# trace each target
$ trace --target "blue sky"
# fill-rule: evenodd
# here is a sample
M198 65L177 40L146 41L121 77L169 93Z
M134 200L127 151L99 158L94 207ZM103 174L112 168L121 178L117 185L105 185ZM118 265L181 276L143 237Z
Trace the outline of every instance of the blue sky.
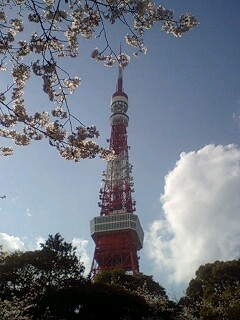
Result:
M239 209L240 165L239 139L240 135L240 85L239 72L240 68L239 15L240 5L238 0L167 0L156 2L175 11L176 16L187 11L194 14L200 22L199 26L181 38L175 38L162 32L160 26L156 26L144 37L148 50L147 56L132 57L130 65L124 70L124 88L129 97L129 114L128 142L131 147L129 156L133 169L135 196L138 214L145 233L145 244L140 253L140 269L145 274L150 275L167 289L169 296L173 293L179 296L183 293L197 268L203 263L238 258L240 234L236 226L240 223ZM49 235L58 232L67 240L79 245L80 253L89 269L93 255L94 244L90 236L89 223L93 217L99 215L98 193L106 163L98 158L75 163L66 161L45 141L33 143L27 147L15 147L14 156L0 159L1 177L1 194L7 197L0 202L0 238L6 249L35 249L39 240L44 241ZM71 62L70 70L82 78L82 84L70 99L71 111L86 125L95 124L100 132L99 144L106 146L110 133L109 119L110 113L109 105L111 96L115 91L118 67L106 68L90 58L91 50L102 44L95 41L80 40L80 56ZM34 111L48 103L34 82L29 85L26 99ZM123 29L117 25L109 34L109 40L117 52ZM122 44L124 50L131 54L131 49Z

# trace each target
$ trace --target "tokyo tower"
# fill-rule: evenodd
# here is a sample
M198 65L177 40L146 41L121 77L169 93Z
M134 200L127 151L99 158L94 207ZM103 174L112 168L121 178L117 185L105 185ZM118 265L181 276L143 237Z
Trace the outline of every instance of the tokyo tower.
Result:
M122 70L119 66L118 80L116 90L111 99L111 114L110 118L111 134L109 141L109 148L114 151L115 155L114 160L108 161L106 171L103 172L103 176L99 199L100 216L93 218L90 223L91 235L95 243L95 250L91 268L91 276L93 277L98 273L104 271L110 271L116 269L120 269L130 274L139 273L139 258L137 253L143 246L144 234L138 217L134 212L136 203L133 198L133 179L131 175L132 167L129 162L127 138L127 129L129 118L126 113L128 109L128 97L123 88Z

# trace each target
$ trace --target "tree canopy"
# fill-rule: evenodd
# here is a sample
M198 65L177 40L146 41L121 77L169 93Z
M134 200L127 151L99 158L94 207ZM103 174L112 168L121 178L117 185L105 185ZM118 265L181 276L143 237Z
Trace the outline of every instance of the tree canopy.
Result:
M112 271L100 273L92 279L88 276L84 276L84 267L76 253L76 249L58 233L48 237L39 250L11 253L0 251L0 318L4 320L51 320L64 320L69 319L94 320L99 318L120 320L124 319L133 320L145 319L158 320L217 320L222 319L237 320L240 312L240 260L226 261L218 261L200 266L196 272L196 277L190 281L186 294L178 303L169 299L164 288L151 277L141 273L130 275L118 269Z
M165 290L160 284L154 281L152 276L148 276L141 273L137 273L132 275L127 274L121 270L117 269L116 270L110 271L102 272L96 276L94 282L98 284L101 283L106 284L112 287L119 288L124 290L128 293L132 293L139 297L143 298L145 302L148 306L148 316L154 319L172 319L174 313L173 309L175 306L174 302L169 300Z
M190 281L188 288L186 298L184 303L194 310L194 314L204 320L219 319L224 319L233 320L238 319L240 312L240 260L235 260L231 261L217 261L200 266L196 273L196 277Z
M116 54L108 41L108 33L112 25L119 21L126 29L125 42L134 49L134 55L146 54L147 49L144 43L144 34L157 23L161 23L163 31L173 35L179 37L198 25L194 16L188 13L180 15L179 19L175 18L173 11L166 9L150 0L68 0L64 1L58 0L10 0L0 2L0 71L4 75L5 83L1 86L0 95L0 137L10 139L17 145L22 146L28 145L31 141L46 138L52 146L56 147L62 157L69 160L79 161L80 159L93 158L97 155L105 159L113 159L112 151L99 146L94 140L100 136L96 126L87 126L74 116L68 101L68 95L73 93L81 82L80 76L72 74L68 67L70 59L77 58L79 51L79 38L89 39L94 38L102 39L101 43L102 49L94 48L91 55L93 59L104 63L105 66L110 67L117 63L122 68L126 67L130 60L130 56L122 52ZM38 86L48 98L49 106L44 110L40 109L36 111L34 105L30 107L24 96L26 85L34 77L40 80ZM14 150L9 146L0 146L0 154L4 156L11 155Z
M7 253L1 252L0 261L0 318L13 320L54 319L58 320L69 319L98 319L104 317L104 319L146 319L150 316L154 319L172 319L172 309L173 303L169 301L164 288L154 281L151 276L141 274L129 275L120 270L109 272L104 272L94 279L83 276L84 267L76 253L76 249L69 243L67 243L58 232L55 236L50 235L42 245L40 250L21 252Z
M18 251L7 254L2 253L0 260L0 299L9 298L13 295L20 297L31 294L37 295L53 289L59 289L70 286L74 283L83 281L84 266L76 255L75 248L64 240L59 233L54 236L50 235L47 241L42 246L41 250L30 251L22 252Z

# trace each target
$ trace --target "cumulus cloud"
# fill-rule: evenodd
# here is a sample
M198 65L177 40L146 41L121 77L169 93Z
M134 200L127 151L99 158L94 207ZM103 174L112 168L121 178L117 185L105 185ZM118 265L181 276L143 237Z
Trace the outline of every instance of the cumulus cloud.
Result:
M174 168L165 178L164 192L160 198L165 218L154 221L146 234L145 246L146 252L152 260L157 269L169 274L169 281L178 284L188 284L200 265L217 260L230 260L239 257L240 249L240 198L239 194L240 186L240 149L234 145L221 146L208 145L199 150L187 153L182 153Z
M9 235L5 233L0 233L0 245L2 245L3 249L3 251L12 251L21 250L21 251L25 249L24 243L22 242L20 238L12 235Z
M87 250L88 240L84 240L79 238L75 238L72 240L72 244L75 248L76 246L76 254L80 257L80 261L83 262L85 268L85 272L86 274L90 272L90 259Z
M35 250L41 250L42 247L41 246L43 243L44 245L46 241L43 237L39 236L36 240L36 245L34 249Z

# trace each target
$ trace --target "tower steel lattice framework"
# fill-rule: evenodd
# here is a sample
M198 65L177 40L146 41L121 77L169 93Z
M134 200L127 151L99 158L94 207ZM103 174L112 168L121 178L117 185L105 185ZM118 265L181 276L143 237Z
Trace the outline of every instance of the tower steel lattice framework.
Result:
M129 148L127 141L127 129L129 118L126 113L128 109L128 96L123 90L122 68L119 68L118 78L116 90L111 99L111 114L110 118L111 134L109 141L109 146L115 153L115 159L107 162L107 169L103 173L103 182L100 191L99 200L100 216L93 218L90 223L91 235L95 243L95 250L91 268L91 275L94 277L98 272L120 269L131 274L139 272L139 258L137 252L142 248L144 235L138 216L134 212L136 211L135 207L136 203L133 197L133 188L132 167L130 163L128 154Z

